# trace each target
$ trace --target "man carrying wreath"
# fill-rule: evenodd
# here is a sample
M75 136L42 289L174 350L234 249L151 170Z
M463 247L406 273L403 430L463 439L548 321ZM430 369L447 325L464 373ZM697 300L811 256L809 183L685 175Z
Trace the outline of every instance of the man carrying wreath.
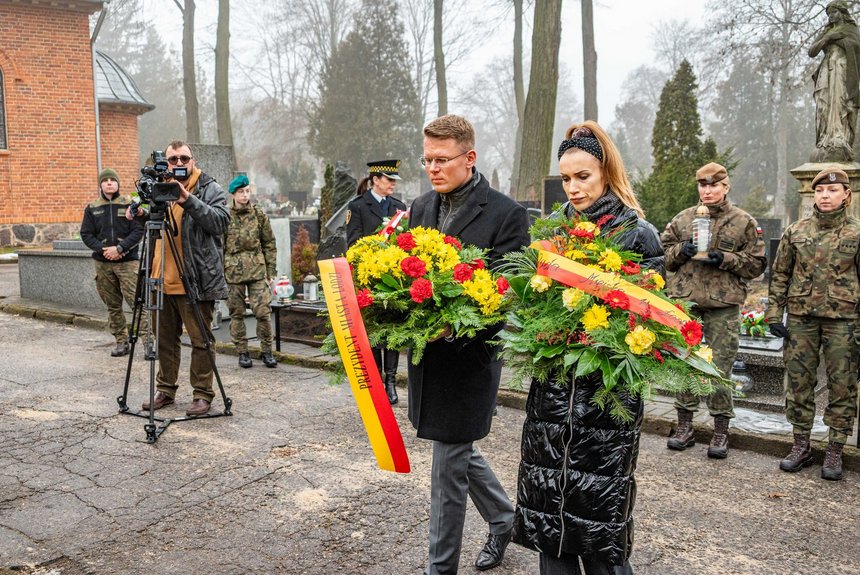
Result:
M477 570L490 569L500 564L511 537L513 506L494 473L473 443L489 434L501 372L501 363L496 356L496 349L487 343L502 328L501 324L472 339L454 339L448 336L429 343L418 365L409 364L409 417L420 438L433 440L428 563L424 573L428 575L457 574L468 494L489 527L489 536L475 563ZM518 250L529 243L527 212L524 207L490 187L486 178L476 170L475 134L472 124L463 117L450 114L434 119L424 128L423 156L420 160L434 189L418 197L411 207L410 227L434 228L461 241L488 250L487 262L493 268L506 253Z

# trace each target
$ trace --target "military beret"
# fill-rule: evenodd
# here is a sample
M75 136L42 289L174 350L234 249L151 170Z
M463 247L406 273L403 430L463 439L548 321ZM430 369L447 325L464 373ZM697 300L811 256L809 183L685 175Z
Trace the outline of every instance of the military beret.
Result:
M830 167L822 170L816 175L812 182L812 187L814 188L819 184L827 184L840 183L848 186L850 183L848 176L844 171L836 167Z
M726 179L728 175L726 168L719 164L712 162L701 167L696 173L696 179L699 184L712 184Z
M99 173L98 180L99 186L105 179L114 179L119 185L119 178L116 171L110 168L105 168Z
M250 182L246 174L241 174L237 176L230 182L228 190L230 194L234 194L238 189L248 186Z

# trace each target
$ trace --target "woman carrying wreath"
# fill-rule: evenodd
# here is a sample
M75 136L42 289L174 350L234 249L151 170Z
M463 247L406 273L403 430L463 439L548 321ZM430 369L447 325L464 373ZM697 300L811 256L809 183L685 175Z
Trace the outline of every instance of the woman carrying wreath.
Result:
M514 542L540 552L540 574L624 575L633 573L629 562L633 541L632 513L636 492L634 473L638 455L643 409L642 398L620 392L621 401L633 417L624 422L612 417L609 410L597 408L591 400L603 384L600 370L571 381L575 366L566 377L551 376L546 382L532 381L527 402L518 481L517 505L514 522ZM570 126L558 150L560 172L568 202L561 208L566 218L581 216L592 222L601 222L601 236L622 227L615 239L622 249L641 254L641 267L663 272L663 251L657 230L646 220L628 179L618 150L604 130L594 121Z

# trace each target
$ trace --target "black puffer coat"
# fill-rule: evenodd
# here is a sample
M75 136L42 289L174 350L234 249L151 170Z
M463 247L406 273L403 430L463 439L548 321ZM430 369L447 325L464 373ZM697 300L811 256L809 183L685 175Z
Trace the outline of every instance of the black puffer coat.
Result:
M600 373L596 372L571 382L554 379L544 384L533 381L529 393L523 430L521 460L518 477L517 506L514 521L514 542L553 556L564 554L588 556L608 565L623 565L631 554L633 542L633 510L636 494L635 475L643 408L641 398L621 397L634 417L630 423L620 423L592 404L592 397L602 383ZM634 250L643 256L642 265L662 272L663 252L656 229L643 219L637 225L619 236L619 242L625 249ZM615 215L601 228L603 233L633 220L637 215L610 192L595 203L593 213L586 214L590 221L596 221L605 214Z

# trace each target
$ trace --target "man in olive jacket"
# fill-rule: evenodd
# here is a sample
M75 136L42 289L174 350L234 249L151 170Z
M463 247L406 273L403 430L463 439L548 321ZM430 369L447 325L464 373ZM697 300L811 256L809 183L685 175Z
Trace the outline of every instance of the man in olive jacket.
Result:
M443 338L428 344L421 362L416 367L409 360L409 416L419 438L433 440L429 557L425 575L457 574L462 539L467 493L489 526L489 537L475 564L480 571L500 564L511 535L514 507L491 469L473 443L489 434L501 371L501 362L497 359L494 347L486 343L501 329L501 325L471 340ZM435 228L468 244L488 249L489 266L494 267L505 253L518 250L529 242L527 213L523 207L490 187L488 181L475 169L474 130L466 118L447 114L430 122L424 129L423 164L434 191L421 195L411 206L410 225Z

